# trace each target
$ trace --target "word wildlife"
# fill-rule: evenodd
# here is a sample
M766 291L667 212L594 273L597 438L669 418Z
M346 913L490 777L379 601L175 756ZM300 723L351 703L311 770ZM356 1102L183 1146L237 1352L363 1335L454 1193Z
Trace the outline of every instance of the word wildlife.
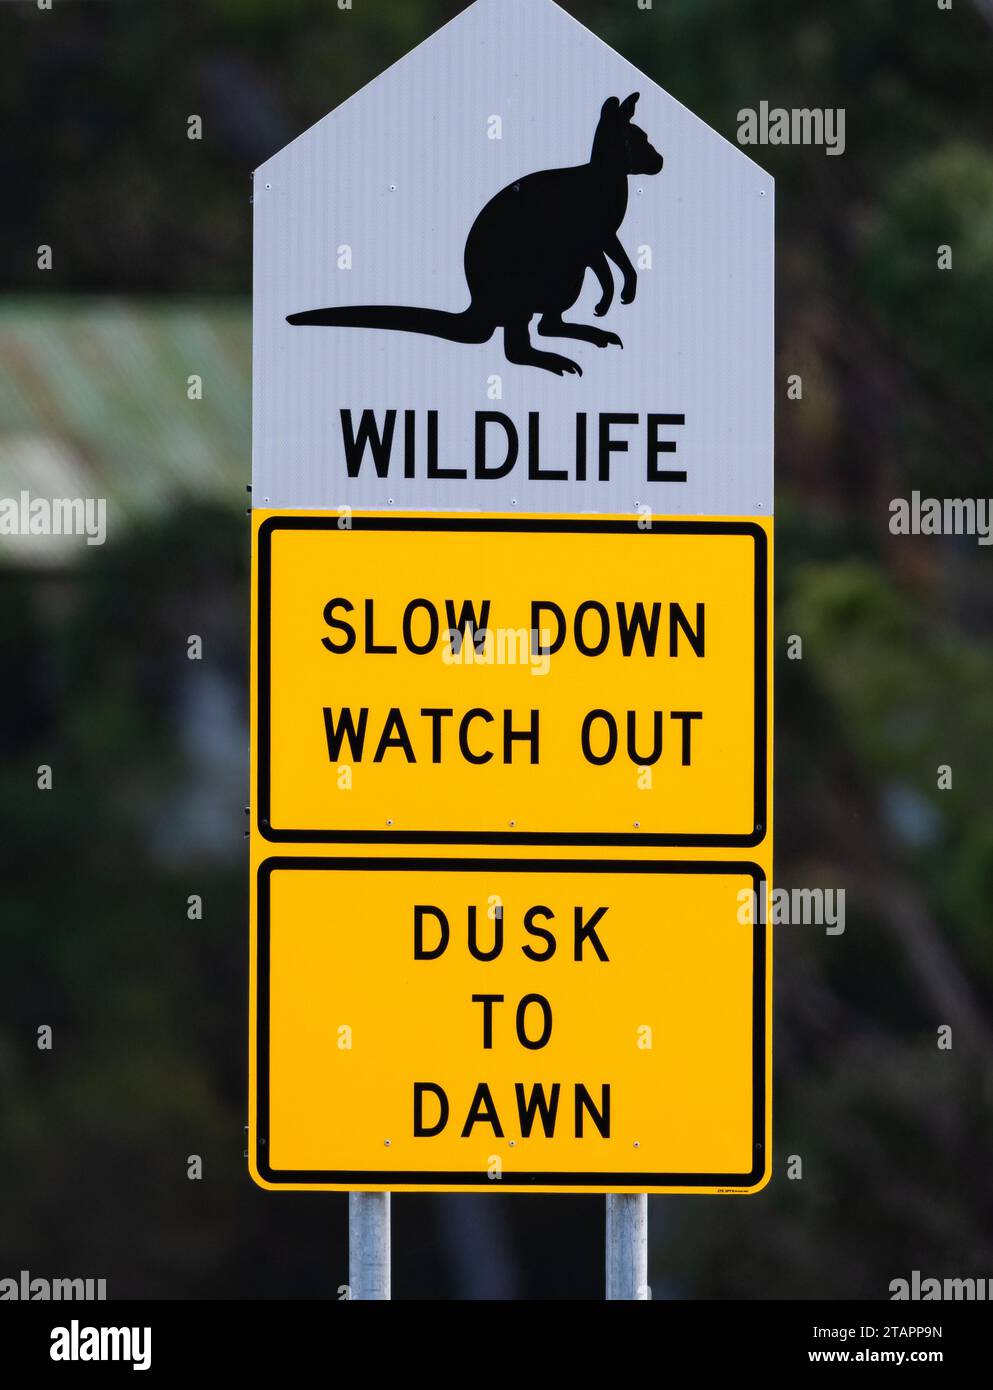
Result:
M329 763L383 763L388 757L439 764L458 757L468 765L483 766L496 759L510 766L518 757L536 766L541 760L541 710L492 710L474 705L466 710L433 706L404 711L399 705L379 710L348 706L323 708ZM583 657L598 658L612 648L624 658L675 659L685 650L702 659L706 650L706 604L697 603L688 610L678 603L582 601L570 614L554 601L532 600L525 631L534 657L552 657L568 646ZM374 598L366 598L358 604L340 595L327 601L322 616L330 634L320 639L327 652L341 657L360 649L366 656L391 657L401 650L418 657L438 656L450 665L465 645L484 648L491 621L492 600L436 602L422 597L411 599L390 623L379 619ZM624 755L637 767L652 766L662 760L665 730L673 732L682 766L692 766L695 725L704 718L701 710L612 711L595 707L586 714L577 733L582 756L592 765L603 766Z
M358 479L366 459L378 478L449 480L499 481L518 471L533 482L610 481L614 457L640 452L643 461L638 475L646 482L684 483L688 479L685 470L664 467L661 461L677 452L677 442L670 433L686 424L682 413L600 413L591 420L586 412L577 412L571 439L554 438L555 467L548 462L539 411L529 411L526 423L520 425L502 411L475 412L472 457L456 466L440 464L439 411L428 410L422 425L415 410L386 409L381 422L372 409L363 409L356 421L350 409L340 411L343 455L348 478Z

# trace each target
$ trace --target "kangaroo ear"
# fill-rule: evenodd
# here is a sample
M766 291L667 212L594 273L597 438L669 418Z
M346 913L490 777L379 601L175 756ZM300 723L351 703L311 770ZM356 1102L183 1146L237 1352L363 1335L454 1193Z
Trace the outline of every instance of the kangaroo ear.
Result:
M620 102L617 97L613 96L607 99L604 104L601 111L601 120L616 114L620 108Z
M630 121L634 114L635 107L639 99L640 93L632 93L624 102L620 104L620 113L626 120Z

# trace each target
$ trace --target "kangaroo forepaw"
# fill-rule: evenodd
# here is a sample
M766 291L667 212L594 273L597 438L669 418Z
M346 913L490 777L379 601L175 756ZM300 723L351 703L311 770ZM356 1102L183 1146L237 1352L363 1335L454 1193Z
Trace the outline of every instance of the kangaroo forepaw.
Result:
M610 301L606 300L602 300L594 307L594 312L597 317L604 317L610 308Z
M622 290L621 297L621 304L628 305L634 302L636 296L637 288L636 284L632 284L630 287L626 287Z

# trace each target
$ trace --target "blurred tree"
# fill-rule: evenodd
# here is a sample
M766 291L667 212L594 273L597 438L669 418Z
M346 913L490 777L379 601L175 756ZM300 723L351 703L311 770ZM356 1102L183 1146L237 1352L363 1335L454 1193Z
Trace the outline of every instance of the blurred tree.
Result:
M778 179L778 882L846 887L848 927L841 937L784 927L777 943L776 1180L749 1203L661 1199L653 1205L655 1290L699 1297L887 1297L889 1281L910 1271L984 1276L993 1256L993 1213L986 1180L993 1106L988 1080L993 978L988 912L993 876L992 602L987 551L968 538L897 538L888 533L889 501L917 487L954 495L989 494L993 174L988 86L993 10L987 0L941 12L931 0L849 0L819 8L784 0L668 0L655 6L575 0L567 8L733 141L742 107L838 105L848 113L845 155L782 146L748 151ZM244 744L248 544L239 497L225 509L176 509L60 577L2 576L0 643L15 677L0 685L0 808L5 814L5 969L0 978L0 1065L7 1171L0 1207L4 1266L108 1274L114 1295L328 1296L344 1277L344 1203L320 1198L275 1199L250 1188L243 1168L246 874L239 855L246 774L223 750ZM0 253L8 291L241 297L248 332L250 170L458 12L458 0L376 0L343 12L325 0L174 0L168 5L60 2L50 14L20 0L0 6L6 217L0 224ZM492 1198L506 1287L527 1295L597 1296L603 1206L593 1199ZM427 1196L396 1204L396 1293L459 1295L467 1253ZM214 682L209 698L190 694L184 639L191 629L206 634ZM242 380L227 398L231 458L243 456ZM30 1041L39 1022L51 1022L64 1064L52 1069ZM214 833L191 846L168 831L207 813ZM39 762L56 768L56 792L33 791ZM34 260L39 242L54 246L54 269L41 277ZM205 1181L186 1180L185 1156L204 1153ZM785 660L787 634L803 635L803 661ZM186 919L188 893L204 896L203 923ZM935 1048L940 1023L953 1024L954 1053ZM788 1154L804 1156L803 1181L784 1177ZM803 376L803 402L786 400L786 377ZM186 139L189 114L203 116L203 141ZM204 812L203 770L222 800ZM954 791L938 790L937 767L953 767ZM936 268L941 244L953 247L954 270ZM122 408L108 378L107 411Z

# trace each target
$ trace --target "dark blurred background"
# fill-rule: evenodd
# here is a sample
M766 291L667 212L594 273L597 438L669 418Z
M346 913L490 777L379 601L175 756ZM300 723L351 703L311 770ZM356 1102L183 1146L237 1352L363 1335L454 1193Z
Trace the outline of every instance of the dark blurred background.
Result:
M252 1188L245 1166L247 660L250 439L251 170L464 7L452 0L250 0L77 0L0 3L3 219L0 225L0 495L108 497L109 544L0 540L2 947L0 978L0 1273L107 1277L111 1297L333 1297L347 1276L344 1196L267 1194ZM845 107L846 154L810 147L749 150L778 180L777 536L777 882L847 889L846 933L785 927L776 942L775 1177L758 1198L653 1198L650 1276L656 1298L884 1298L897 1276L993 1276L993 1086L993 592L990 551L970 537L900 537L889 534L889 499L911 495L990 497L993 412L993 3L987 0L837 0L829 5L766 0L567 0L566 8L732 141L741 107ZM394 1296L599 1298L602 1291L602 1198L406 1196L394 1199ZM204 661L187 660L188 635L204 638ZM953 247L954 270L937 271L938 246ZM203 400L187 400L187 376L203 376ZM203 1181L187 1180L189 1154L203 1156ZM803 660L786 659L789 634L803 636ZM803 376L803 401L787 400L789 375ZM803 1180L787 1180L789 1155L803 1156ZM39 765L53 767L53 790L36 789ZM188 895L203 896L203 920L187 918ZM941 1024L953 1027L953 1051L935 1046ZM53 1051L35 1045L42 1024L54 1028ZM202 116L203 140L187 139L189 115ZM38 246L52 246L52 269L37 269ZM938 790L940 765L952 767L953 789Z

